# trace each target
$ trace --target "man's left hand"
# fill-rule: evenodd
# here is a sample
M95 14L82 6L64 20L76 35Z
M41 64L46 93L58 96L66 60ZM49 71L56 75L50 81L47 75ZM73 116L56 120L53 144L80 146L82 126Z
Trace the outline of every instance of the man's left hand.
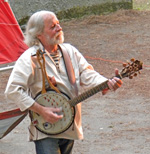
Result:
M103 95L107 93L108 90L110 89L110 90L116 91L114 90L117 90L120 86L121 88L122 82L123 84L122 80L116 77L112 77L114 78L108 80L108 84L107 82L109 89L103 89L105 90L102 91L102 93ZM115 74L116 76L120 73L118 73L118 69L115 69Z

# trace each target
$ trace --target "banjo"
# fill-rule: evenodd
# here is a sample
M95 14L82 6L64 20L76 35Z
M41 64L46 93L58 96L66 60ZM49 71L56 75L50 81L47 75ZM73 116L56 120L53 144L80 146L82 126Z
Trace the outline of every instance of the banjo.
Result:
M108 83L108 80L100 84L95 87L88 90L76 97L72 99L69 98L66 94L61 92L57 92L56 90L51 90L51 89L43 93L36 96L35 101L41 105L43 106L57 108L61 108L62 110L61 114L63 114L63 118L55 123L52 124L47 122L38 114L32 111L30 111L31 120L33 125L40 131L48 135L57 135L64 132L71 126L74 121L75 115L75 106L79 103L83 101L97 93L107 88L108 88L107 81ZM132 64L128 63L127 65L124 65L124 67L117 77L121 79L126 77L130 77L128 78L131 79L135 76L137 76L137 74L142 68L143 63L137 60L131 59Z

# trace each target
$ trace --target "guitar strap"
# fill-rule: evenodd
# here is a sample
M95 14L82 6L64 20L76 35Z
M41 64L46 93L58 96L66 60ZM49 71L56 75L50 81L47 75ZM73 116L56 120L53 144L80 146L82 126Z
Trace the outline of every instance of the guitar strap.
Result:
M66 48L63 44L60 44L59 46L63 56L65 65L67 72L68 77L71 84L74 88L75 90L76 96L78 96L78 90L76 82L74 70L72 64L69 53L68 52Z
M45 80L46 78L51 88L52 89L56 91L57 93L61 93L60 92L57 87L54 86L50 80L47 74L45 66L45 58L44 54L45 52L41 50L37 50L36 54L38 63L40 64L41 68L43 81L42 86L42 94L46 93L45 84ZM42 63L41 61L42 59Z

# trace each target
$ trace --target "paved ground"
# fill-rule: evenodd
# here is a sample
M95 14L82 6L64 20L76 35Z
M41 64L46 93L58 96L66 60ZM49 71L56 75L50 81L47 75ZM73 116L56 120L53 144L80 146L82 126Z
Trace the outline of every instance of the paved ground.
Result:
M104 16L94 16L88 17L78 20L74 20L61 23L65 33L66 42L70 43L77 47L98 72L109 78L111 78L114 74L114 69L117 67L121 72L122 68L122 62L126 62L133 58L140 60L144 63L144 68L139 75L131 80L127 78L123 79L124 83L122 87L117 92L109 92L107 95L103 96L99 93L83 102L82 106L84 138L82 141L76 141L73 154L92 154L90 153L99 154L150 154L150 98L150 92L149 88L150 82L149 75L150 77L150 58L149 54L150 48L150 12L126 11L117 11L119 12ZM27 133L28 135L27 127L29 122L28 118L24 119L13 131L0 141L0 154L35 154L33 143L27 142ZM15 104L7 104L3 96L3 92L10 72L4 72L0 74L1 79L0 84L1 93L0 94L0 106L1 111L7 110L11 108L15 108Z

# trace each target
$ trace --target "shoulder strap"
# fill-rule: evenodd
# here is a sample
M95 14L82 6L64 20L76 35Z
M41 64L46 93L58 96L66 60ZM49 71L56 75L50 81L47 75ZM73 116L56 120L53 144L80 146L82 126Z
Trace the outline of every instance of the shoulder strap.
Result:
M48 82L51 89L55 90L56 92L60 93L59 89L53 85L48 76L46 71L45 64L45 58L44 54L45 52L41 50L37 50L36 54L37 56L37 60L41 68L42 74L42 80L43 78L42 87L42 93L41 91L42 94L46 93L45 83L45 79L47 79ZM40 61L41 59L42 61L43 62Z
M59 45L61 51L63 56L65 65L67 72L68 77L70 82L73 86L75 90L76 95L78 95L78 89L76 83L75 75L74 71L70 57L69 52L68 54L67 50L65 46L61 44L62 45Z

